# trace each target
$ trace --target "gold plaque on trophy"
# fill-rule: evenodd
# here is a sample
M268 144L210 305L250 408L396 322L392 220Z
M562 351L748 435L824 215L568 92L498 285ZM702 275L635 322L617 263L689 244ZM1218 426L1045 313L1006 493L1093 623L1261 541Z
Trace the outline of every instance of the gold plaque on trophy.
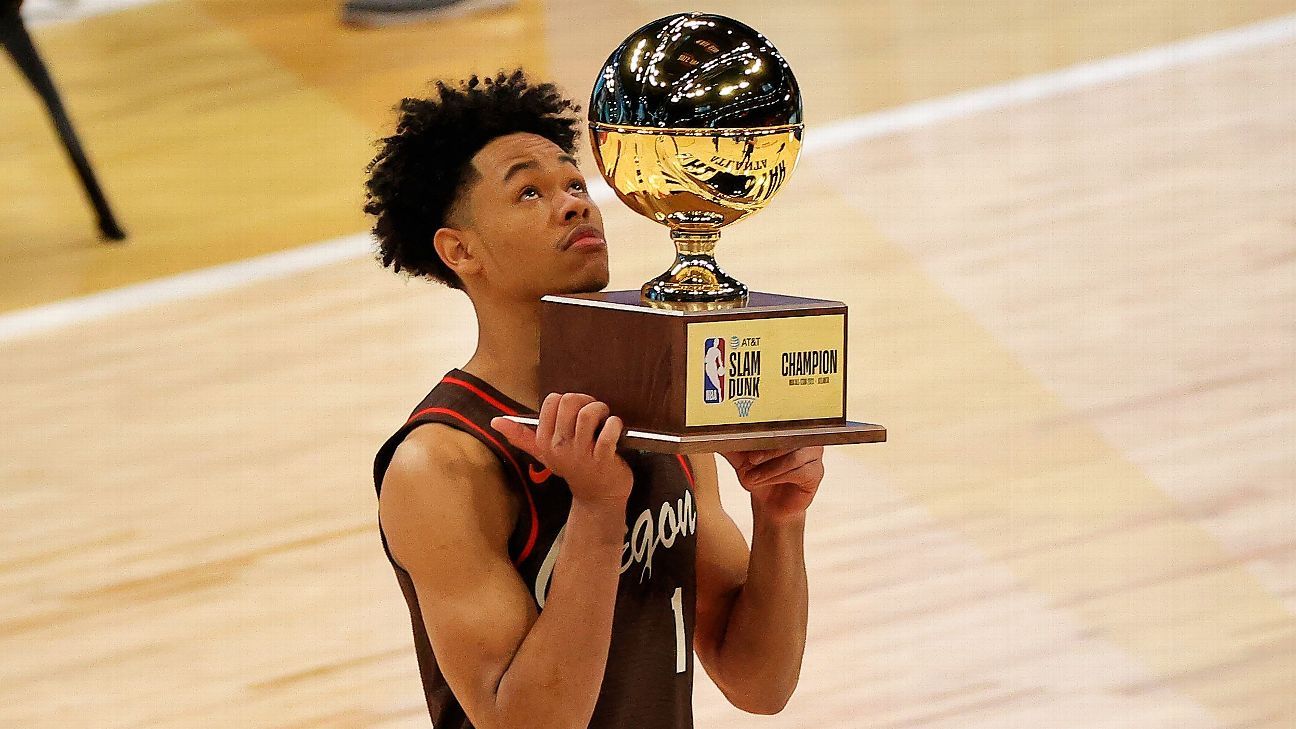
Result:
M635 31L609 56L595 84L589 109L592 146L600 171L626 206L668 228L676 256L666 271L637 290L544 298L541 328L541 392L585 392L607 403L627 424L626 446L665 452L726 451L883 441L884 427L845 420L847 307L839 302L754 292L720 267L714 254L722 229L766 207L785 184L799 157L804 130L800 89L785 59L763 35L735 20L718 15L687 13L661 18Z
M698 322L687 325L687 372L703 374L686 380L685 427L809 420L837 417L843 415L845 327L844 314L824 314L811 316Z

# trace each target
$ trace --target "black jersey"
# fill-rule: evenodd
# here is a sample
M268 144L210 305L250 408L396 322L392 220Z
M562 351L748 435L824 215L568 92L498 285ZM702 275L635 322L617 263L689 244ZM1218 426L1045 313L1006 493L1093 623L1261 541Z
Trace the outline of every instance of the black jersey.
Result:
M607 668L590 725L592 729L652 728L679 729L692 728L693 637L694 632L696 519L692 473L685 457L622 450L635 479L627 505L626 532ZM535 415L481 380L461 370L451 370L413 412L408 421L379 449L373 473L377 490L397 447L412 430L427 423L440 423L473 435L500 459L510 488L515 491L523 507L509 541L509 555L541 611L572 499L566 483L490 427L490 419L502 415ZM472 727L439 670L421 615L417 594L409 574L393 559L384 534L381 539L409 607L417 657L430 715L435 729L464 729Z

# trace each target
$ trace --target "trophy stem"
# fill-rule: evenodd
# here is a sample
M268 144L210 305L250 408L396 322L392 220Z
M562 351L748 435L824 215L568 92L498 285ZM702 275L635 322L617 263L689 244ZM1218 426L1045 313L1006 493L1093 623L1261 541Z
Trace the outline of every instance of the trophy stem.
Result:
M717 309L744 305L747 300L748 290L747 286L723 271L716 262L713 253L720 236L718 228L690 229L672 227L671 236L676 248L676 259L667 271L645 284L641 289L642 298L649 303L688 309Z

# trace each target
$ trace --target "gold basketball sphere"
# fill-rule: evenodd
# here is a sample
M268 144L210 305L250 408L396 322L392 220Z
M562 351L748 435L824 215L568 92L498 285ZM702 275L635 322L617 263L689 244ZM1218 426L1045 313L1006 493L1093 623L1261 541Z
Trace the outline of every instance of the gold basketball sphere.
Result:
M745 302L747 287L721 270L711 255L722 228L764 208L781 188L797 162L803 137L802 102L799 87L785 59L764 36L741 22L719 15L688 13L661 18L632 33L608 58L595 84L589 111L593 150L599 169L623 202L636 211L669 227L678 253L673 267L641 289L646 300L666 303L729 304Z

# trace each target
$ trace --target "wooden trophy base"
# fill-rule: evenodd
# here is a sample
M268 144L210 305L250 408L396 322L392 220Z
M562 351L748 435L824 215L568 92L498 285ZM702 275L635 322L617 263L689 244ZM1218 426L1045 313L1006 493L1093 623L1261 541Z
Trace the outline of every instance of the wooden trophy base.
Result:
M640 450L669 453L727 452L886 441L884 426L846 421L846 306L839 302L751 292L746 306L700 310L655 307L642 301L638 290L601 293L544 297L542 305L540 372L541 396L554 392L583 392L604 401L628 426L622 445ZM534 424L534 419L513 418Z
M843 425L808 428L792 428L745 432L680 434L660 433L629 429L620 440L623 447L644 451L677 454L799 448L814 445L835 445L886 442L886 428L880 425L846 421ZM539 421L536 417L507 416L511 420L535 427Z

